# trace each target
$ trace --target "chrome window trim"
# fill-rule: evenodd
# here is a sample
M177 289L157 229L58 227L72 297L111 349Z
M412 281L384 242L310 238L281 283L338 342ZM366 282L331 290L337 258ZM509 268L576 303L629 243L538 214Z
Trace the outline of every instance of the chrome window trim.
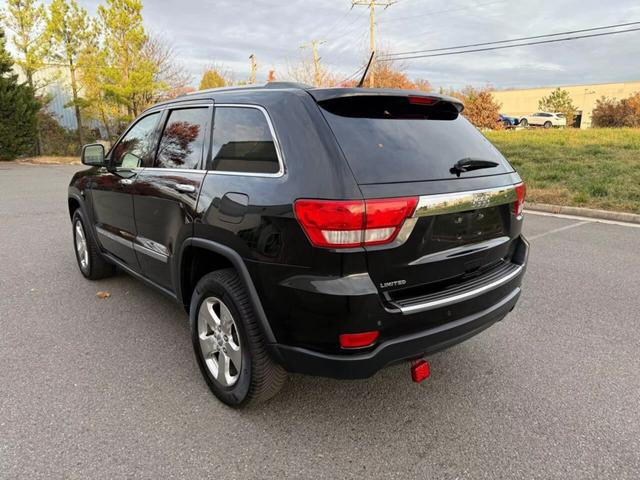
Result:
M420 196L416 209L414 213L413 217L419 217L439 215L491 207L516 202L517 196L514 184L506 186L498 187L488 189L442 194Z
M201 169L186 169L155 167L147 167L143 169L146 172L150 171L151 172L166 172L189 173L195 173L200 174L204 176L208 171Z
M117 172L130 172L136 174L138 174L143 171L145 167L130 167L132 168L126 167L115 167L114 171Z
M503 277L496 280L488 284L479 287L473 290L459 294L444 298L406 307L399 306L398 307L403 315L427 311L443 307L479 296L485 292L496 288L506 283L522 273L525 267L521 265L513 271Z
M282 150L271 119L265 108L259 105L251 104L219 103L214 105L214 120L212 134L212 140L215 129L215 109L219 108L251 108L261 111L267 122L274 144L278 160L279 168L278 172L274 173L236 172L238 171L224 171L205 169L206 172L217 175L255 177L278 178L285 175L285 165ZM213 139L212 141L212 148L213 146Z

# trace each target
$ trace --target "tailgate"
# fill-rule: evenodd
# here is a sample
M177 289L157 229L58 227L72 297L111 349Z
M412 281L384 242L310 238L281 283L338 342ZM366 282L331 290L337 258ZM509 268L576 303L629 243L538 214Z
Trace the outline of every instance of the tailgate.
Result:
M361 90L340 92L333 90L316 93L315 98L341 149L366 200L411 197L419 200L411 218L406 218L397 236L387 244L366 246L369 273L378 289L391 304L439 293L473 283L475 279L511 274L510 265L521 229L521 202L524 192L512 167L491 143L459 113L463 109L456 100L436 95L412 92L376 91ZM461 163L471 168L458 168Z

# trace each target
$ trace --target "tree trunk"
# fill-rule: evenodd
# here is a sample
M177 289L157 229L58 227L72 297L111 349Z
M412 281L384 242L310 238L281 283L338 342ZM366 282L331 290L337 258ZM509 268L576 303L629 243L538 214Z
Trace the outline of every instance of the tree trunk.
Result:
M40 122L38 115L36 115L36 134L35 155L39 156L43 154L43 146ZM35 88L33 78L33 72L28 71L26 74L27 79L27 83L34 93L35 96ZM42 104L39 108L42 109Z
M78 90L76 76L76 71L75 66L72 59L70 60L70 74L71 80L72 94L74 105L77 124L78 138L80 146L81 148L84 144L84 138L83 125L82 120L81 111L78 100Z
M107 136L108 141L111 143L112 141L112 137L111 132L109 126L107 115L102 107L100 107L100 110L103 122Z

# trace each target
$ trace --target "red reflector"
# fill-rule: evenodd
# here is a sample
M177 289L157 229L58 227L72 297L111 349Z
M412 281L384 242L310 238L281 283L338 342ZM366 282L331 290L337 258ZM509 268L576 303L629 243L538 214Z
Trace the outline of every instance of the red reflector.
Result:
M343 334L339 335L339 343L342 348L360 348L369 346L373 344L377 339L379 335L379 331L371 331L369 332L356 333L348 334Z
M399 198L339 201L335 200L315 200L305 199L297 200L294 205L295 215L313 245L322 247L341 248L386 244L392 242L400 231L405 219L412 215L419 200L415 197L403 197Z
M410 104L423 105L432 105L439 101L439 99L431 97L419 96L409 96L408 99Z
M430 377L430 366L427 360L419 360L412 363L411 370L411 374L413 382L417 383L421 382L426 379Z
M517 197L514 206L514 212L516 217L520 217L523 212L524 204L526 193L526 187L525 183L520 183L515 186L515 189Z

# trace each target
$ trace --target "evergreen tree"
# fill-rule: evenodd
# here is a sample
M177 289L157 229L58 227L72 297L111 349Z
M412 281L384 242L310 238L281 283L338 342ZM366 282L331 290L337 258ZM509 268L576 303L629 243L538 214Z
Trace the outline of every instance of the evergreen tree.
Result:
M46 10L40 1L34 0L6 0L6 10L3 14L3 21L7 28L13 32L12 39L16 51L15 64L19 67L26 78L26 84L34 91L36 96L41 100L40 105L48 103L43 90L48 82L42 74L46 67L46 58L50 43L46 28L47 17ZM36 154L42 155L43 145L39 124L36 122Z
M31 151L36 137L36 115L40 107L34 95L34 89L27 84L18 84L16 74L12 71L13 61L6 48L4 31L0 28L0 160L10 160Z

